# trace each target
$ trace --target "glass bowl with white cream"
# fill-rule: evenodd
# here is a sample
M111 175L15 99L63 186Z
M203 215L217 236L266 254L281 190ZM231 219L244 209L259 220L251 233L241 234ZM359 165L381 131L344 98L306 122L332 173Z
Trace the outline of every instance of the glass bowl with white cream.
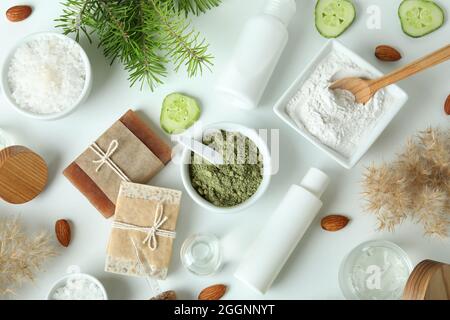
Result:
M355 248L344 258L339 271L339 282L341 290L345 298L351 300L397 300L401 298L406 284L413 268L410 260L407 254L398 246L391 242L380 240L364 242Z
M330 40L284 94L275 105L274 110L279 117L296 131L347 169L353 168L374 143L407 101L409 96L395 84L379 91L372 100L365 105L355 103L354 97L350 92L342 90L332 90L328 87L335 81L342 78L353 76L369 78L375 78L383 75L380 71L349 49L336 40Z

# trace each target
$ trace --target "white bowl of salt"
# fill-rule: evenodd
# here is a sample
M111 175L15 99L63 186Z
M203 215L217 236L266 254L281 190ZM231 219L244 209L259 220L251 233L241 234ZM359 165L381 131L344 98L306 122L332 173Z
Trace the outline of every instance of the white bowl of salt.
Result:
M52 287L48 293L47 300L108 300L108 296L104 287L99 280L87 274L81 273L79 266L70 266L67 271L67 274L56 282Z
M40 120L54 120L66 116L85 101L90 92L92 84L92 75L91 66L88 57L82 47L74 40L62 34L50 32L43 32L30 35L21 40L10 52L4 62L2 72L2 89L7 100L12 107L23 115Z

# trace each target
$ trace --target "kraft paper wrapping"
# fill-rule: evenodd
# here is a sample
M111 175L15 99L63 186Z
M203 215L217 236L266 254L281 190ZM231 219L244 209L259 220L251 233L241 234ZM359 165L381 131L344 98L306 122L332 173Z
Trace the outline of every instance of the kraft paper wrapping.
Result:
M151 151L123 124L118 120L114 125L103 134L96 142L99 147L106 153L110 144L113 140L117 140L120 145L110 158L125 174L131 181L138 183L146 183L165 166L158 157ZM100 158L89 148L77 158L75 162L94 182L105 194L111 202L115 204L122 179L105 163L98 172L96 170L99 165L92 162Z
M135 230L116 229L113 224L108 245L105 271L133 276L149 276L158 279L166 279L171 258L174 239L169 237L156 236L157 246L153 252L145 241L147 233ZM167 221L159 229L175 232L180 207L181 195L180 191L149 186L132 183L122 182L117 202L114 222L146 228L153 227L158 205L162 205L162 216L167 217Z
M114 215L116 198L119 188L120 181L117 177L111 176L114 180L113 183L116 187L116 196L113 196L114 190L107 195L102 189L91 177L95 177L93 172L99 165L92 163L92 167L89 163L84 163L84 168L91 173L89 175L74 161L64 170L63 174L87 199L105 218L109 218ZM123 125L129 130L120 130L128 135L128 140L133 138L128 134L131 133L150 150L150 157L153 152L165 166L171 159L171 155L172 151L170 145L165 142L152 128L141 119L137 113L132 110L129 110L117 121L121 123L115 126ZM135 154L129 156L129 159L134 159L130 167L141 166L136 160ZM110 167L106 168L104 166L100 169L105 171L100 174L106 174L111 173ZM150 174L150 179L158 173L159 169ZM113 159L119 156L114 153L121 150L116 150L113 154ZM120 170L127 172L130 168L120 168ZM101 151L107 152L102 144ZM142 178L137 181L148 183ZM120 140L118 136L114 140ZM105 182L101 185L105 188ZM79 162L84 162L81 158ZM105 175L103 180L107 179Z

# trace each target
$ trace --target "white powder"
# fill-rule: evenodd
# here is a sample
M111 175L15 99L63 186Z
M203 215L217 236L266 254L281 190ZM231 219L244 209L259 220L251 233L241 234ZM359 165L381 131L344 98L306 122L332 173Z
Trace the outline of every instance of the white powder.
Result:
M353 62L348 57L336 52L332 52L320 63L310 77L305 81L300 89L287 105L287 112L299 127L304 129L325 145L333 149L344 156L350 158L359 145L363 137L376 123L385 110L385 93L381 89L367 105L356 104L354 97L350 92L342 90L330 90L329 87L332 82L338 79L349 76L358 76L371 77L371 75Z
M75 275L69 278L64 285L56 289L52 296L52 300L104 300L105 298L102 289L95 283L88 279L84 277Z
M20 46L13 55L8 72L8 83L14 100L20 108L38 114L51 114L61 112L75 104L81 96L86 80L86 67L81 55L81 49L71 41L50 35L42 35Z

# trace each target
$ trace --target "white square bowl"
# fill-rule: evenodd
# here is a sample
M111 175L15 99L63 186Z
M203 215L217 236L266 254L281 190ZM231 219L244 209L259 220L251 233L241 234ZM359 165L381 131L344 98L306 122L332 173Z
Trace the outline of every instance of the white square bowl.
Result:
M325 145L310 133L306 130L300 127L291 119L286 110L288 103L299 89L300 90L304 83L324 58L333 51L340 53L348 57L359 66L372 74L376 77L381 77L383 73L370 64L368 62L336 40L329 40L326 45L322 48L318 54L282 96L278 101L274 107L274 111L280 118L301 135L344 167L348 169L353 168L370 148L408 100L408 95L396 85L392 85L385 88L386 96L386 109L376 123L374 127L365 134L357 148L351 157L347 158L331 148Z

